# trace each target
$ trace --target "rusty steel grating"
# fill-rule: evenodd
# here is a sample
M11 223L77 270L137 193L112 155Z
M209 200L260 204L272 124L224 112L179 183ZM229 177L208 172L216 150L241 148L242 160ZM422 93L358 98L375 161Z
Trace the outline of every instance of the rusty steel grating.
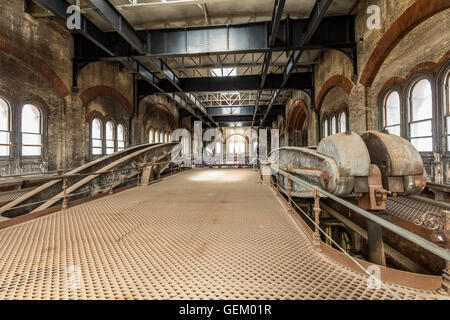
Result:
M0 231L0 299L389 299L393 298L387 291L368 289L365 276L348 269L315 251L299 227L285 211L270 188L259 183L258 175L250 170L226 170L215 169L188 171L153 185L133 189L14 226ZM446 298L433 293L393 285L388 285L403 299L423 299Z
M26 193L31 191L34 188L27 188L29 189L16 190L4 192L0 192L0 203L9 202L17 199Z
M417 219L420 219L424 214L429 213L435 214L436 216L440 216L442 210L445 210L445 208L426 202L414 199L410 197L396 197L394 198L388 197L386 203L386 211L406 220L413 222Z

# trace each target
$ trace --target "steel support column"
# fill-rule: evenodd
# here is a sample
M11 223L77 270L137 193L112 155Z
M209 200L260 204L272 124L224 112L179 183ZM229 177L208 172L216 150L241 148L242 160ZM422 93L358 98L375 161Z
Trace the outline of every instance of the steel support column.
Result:
M300 49L294 51L291 55L283 73L283 79L281 85L282 88L288 81L292 73L305 50L305 46L309 43L316 32L328 9L332 2L332 0L317 0L313 8L309 18L308 23L304 31L300 37ZM270 103L266 114L263 119L264 120L270 110L272 103ZM274 93L273 102L279 93L279 92L279 90Z

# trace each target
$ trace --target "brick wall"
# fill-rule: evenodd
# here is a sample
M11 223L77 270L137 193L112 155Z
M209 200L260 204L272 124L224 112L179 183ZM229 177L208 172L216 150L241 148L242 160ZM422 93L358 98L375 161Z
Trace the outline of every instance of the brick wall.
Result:
M21 155L18 142L9 158L0 158L0 173L5 175L76 167L90 161L89 142L90 126L89 121L90 115L98 114L106 120L110 119L117 123L123 123L127 129L127 134L131 129L131 139L127 144L140 144L148 141L143 129L154 121L156 125L168 131L174 126L169 117L155 114L155 118L149 118L143 123L145 110L133 116L133 75L123 70L118 63L108 62L98 62L89 64L79 74L77 88L72 88L72 69L73 43L72 36L60 20L52 17L34 18L24 12L24 1L2 1L0 5L0 95L10 103L13 115L13 144L21 134L17 129L20 118L20 108L25 103L33 103L45 110L46 122L44 156L36 159L26 159ZM178 113L175 107L165 100L167 106L178 124Z
M379 130L379 102L380 92L388 85L396 82L403 84L413 75L423 69L435 74L439 67L449 58L450 26L450 2L442 0L403 0L399 1L385 0L370 0L360 2L354 13L356 17L355 23L357 46L357 74L353 75L353 69L349 59L342 53L335 50L327 50L323 52L321 63L315 66L315 81L316 103L320 103L320 115L327 112L343 102L348 103L350 129L359 133L367 129ZM378 5L381 9L381 30L369 30L365 24L369 16L366 12L368 5ZM327 85L330 79L337 76L341 76L351 81L353 86L349 92L341 88L339 83L334 89L329 89ZM325 98L320 95L326 90ZM310 126L315 128L316 124Z
M350 108L350 129L359 132L369 129L378 129L378 110L377 101L379 92L383 84L389 79L395 76L403 77L414 67L419 63L430 61L437 62L449 49L450 11L448 9L440 12L421 23L410 31L392 50L378 72L372 85L367 88L359 82L367 63L380 40L400 16L417 1L411 0L394 1L388 0L373 0L368 2L363 0L355 10L356 18L355 22L356 28L358 73L356 78L353 74L353 69L349 59L342 53L335 50L327 50L323 53L322 62L315 67L315 88L317 95L325 83L332 77L336 75L341 75L352 81L354 86L348 96L338 100L348 100ZM366 12L367 5L379 5L381 9L381 29L369 30L365 24L369 16ZM431 2L440 2L440 0L434 0ZM366 111L368 122L366 125ZM328 94L333 93L329 90ZM344 92L340 93L345 96Z

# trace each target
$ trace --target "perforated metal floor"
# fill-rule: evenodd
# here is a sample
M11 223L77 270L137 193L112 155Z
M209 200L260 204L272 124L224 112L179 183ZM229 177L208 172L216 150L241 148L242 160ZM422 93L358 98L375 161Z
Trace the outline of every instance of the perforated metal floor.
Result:
M421 218L424 214L429 213L433 214L436 216L440 216L442 210L445 210L445 207L443 207L414 199L410 197L398 197L394 198L388 197L386 203L386 210L391 213L399 217L412 222L416 220Z
M188 171L150 186L140 187L14 226L0 231L0 299L392 299L391 295L383 290L368 289L366 277L343 267L314 250L306 237L285 211L270 188L259 183L258 174L244 169L231 170L209 169ZM432 293L389 285L399 296L406 299L445 298Z

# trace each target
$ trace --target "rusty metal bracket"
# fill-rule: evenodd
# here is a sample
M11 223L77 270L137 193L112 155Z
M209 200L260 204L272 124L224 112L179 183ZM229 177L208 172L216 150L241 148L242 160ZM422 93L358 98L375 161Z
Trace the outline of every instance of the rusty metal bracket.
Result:
M359 207L366 210L386 210L386 204L387 194L391 193L390 191L383 189L381 172L378 166L372 164L369 171L368 182L369 192L362 195L359 199Z

